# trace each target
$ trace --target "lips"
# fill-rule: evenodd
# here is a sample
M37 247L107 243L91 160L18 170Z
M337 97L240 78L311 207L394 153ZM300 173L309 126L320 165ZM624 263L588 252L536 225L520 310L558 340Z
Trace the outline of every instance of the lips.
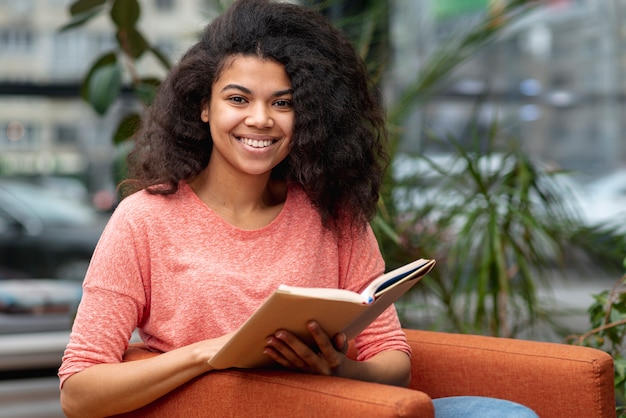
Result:
M265 140L252 139L250 138L239 137L238 140L242 143L248 146L255 148L263 148L271 146L276 141L267 139Z

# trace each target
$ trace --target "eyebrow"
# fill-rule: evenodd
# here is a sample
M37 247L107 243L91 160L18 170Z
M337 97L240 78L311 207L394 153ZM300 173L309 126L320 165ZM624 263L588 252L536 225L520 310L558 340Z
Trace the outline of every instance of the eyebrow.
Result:
M251 90L243 86L235 84L227 84L222 90L222 92L232 89L238 90L246 94L252 94ZM279 97L281 96L293 94L293 89L289 89L281 90L277 91L272 94L273 97Z

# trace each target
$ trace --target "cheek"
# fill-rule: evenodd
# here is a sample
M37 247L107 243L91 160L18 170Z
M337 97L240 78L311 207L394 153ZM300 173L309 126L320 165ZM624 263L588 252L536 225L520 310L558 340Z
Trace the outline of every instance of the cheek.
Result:
M230 130L238 124L240 123L240 118L237 113L227 108L217 108L213 110L215 111L209 113L207 122L209 123L212 133L213 130L226 131Z
M292 113L291 115L287 116L287 114L284 119L281 120L281 126L284 133L290 136L293 136L293 131L295 123L295 118Z

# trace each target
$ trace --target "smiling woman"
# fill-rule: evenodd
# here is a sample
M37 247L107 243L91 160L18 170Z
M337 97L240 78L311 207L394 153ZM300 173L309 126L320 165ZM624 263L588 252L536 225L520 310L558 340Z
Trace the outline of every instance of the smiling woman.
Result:
M346 289L357 293L386 269L369 222L375 214L385 161L386 132L378 93L371 90L367 69L350 41L317 11L293 4L263 0L239 0L206 28L200 41L190 48L160 87L129 157L131 194L119 204L100 240L84 283L84 292L60 371L62 404L67 416L107 416L137 409L161 397L203 373L218 373L208 362L279 285ZM329 375L406 387L410 379L410 347L392 305L355 338L356 358L348 357L346 335L327 333L314 319L304 324L315 346L310 346L287 329L276 329L256 354L267 358L273 366L312 374ZM134 362L120 362L136 327L149 349L163 354Z

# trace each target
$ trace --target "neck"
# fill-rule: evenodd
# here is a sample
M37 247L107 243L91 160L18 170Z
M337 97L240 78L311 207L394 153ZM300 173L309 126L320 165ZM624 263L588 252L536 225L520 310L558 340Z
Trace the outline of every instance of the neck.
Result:
M230 223L243 228L250 229L266 225L278 215L286 198L286 186L284 182L272 180L269 174L265 176L250 176L243 178L239 177L232 179L222 174L213 173L208 169L191 182L190 186L202 201L219 215Z

